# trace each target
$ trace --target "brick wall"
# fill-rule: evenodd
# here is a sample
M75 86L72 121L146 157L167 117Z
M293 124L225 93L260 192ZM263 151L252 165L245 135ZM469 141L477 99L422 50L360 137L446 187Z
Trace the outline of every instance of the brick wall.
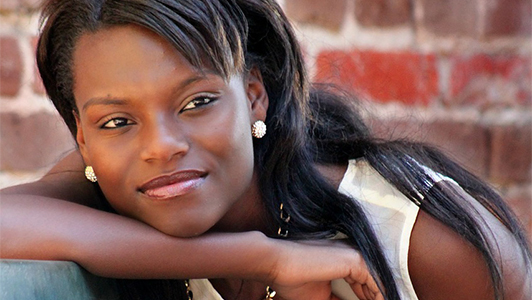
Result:
M406 137L435 144L475 173L497 187L532 233L532 23L532 9L530 0L279 0L296 27L314 80L334 83L354 93L366 105L365 115L377 134L384 137ZM35 68L33 54L38 24L38 0L0 0L0 187L36 178L44 172L66 151L74 147L72 139L45 96Z

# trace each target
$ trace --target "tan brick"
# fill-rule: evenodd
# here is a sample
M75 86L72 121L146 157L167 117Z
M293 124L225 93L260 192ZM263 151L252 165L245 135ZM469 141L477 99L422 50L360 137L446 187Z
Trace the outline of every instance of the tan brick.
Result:
M16 38L4 36L0 38L0 94L3 96L13 96L17 95L21 87L22 76L23 68L20 49Z
M425 143L432 145L445 153L451 158L459 163L468 170L480 177L487 179L487 169L489 157L488 140L488 134L486 129L480 125L471 123L446 121L445 120L425 121L423 122L414 118L410 119L394 120L383 120L378 118L370 121L371 126L377 136L389 139L407 139Z
M411 14L412 10L411 3L409 0L355 0L355 15L358 22L364 26L368 26L387 27L408 24L412 18Z
M488 0L485 24L485 35L490 36L517 35L529 36L532 32L532 2L529 0Z
M16 10L19 6L19 0L0 0L0 11L11 11Z
M15 170L24 171L29 171L51 166L66 151L74 148L74 141L67 128L58 115L44 112L42 112L23 117L13 113L0 113L0 139L1 143L0 160L0 170L5 171L11 171Z
M523 226L528 232L528 236L532 238L532 190L530 186L526 184L526 186L515 188L511 191L502 195L511 208Z
M44 95L45 93L45 89L41 78L38 69L36 60L34 57L33 62L34 63L33 70L33 78L32 87L34 92L38 94ZM38 37L32 37L30 41L31 45L34 50L34 54L36 49L38 41Z
M38 9L41 5L44 0L0 0L0 11L34 11Z
M454 35L476 37L478 36L478 31L479 13L477 5L477 0L463 1L465 0L419 0L415 3L419 4L423 12L423 16L420 26L437 35L444 36L449 36Z
M518 125L498 126L491 128L491 148L490 171L490 179L495 182L502 184L525 182L530 182L532 179L532 123L519 126Z
M287 0L285 6L285 11L288 17L296 22L312 24L324 27L330 30L334 30L335 31L340 29L344 21L347 7L347 0L329 0L325 1L321 0Z

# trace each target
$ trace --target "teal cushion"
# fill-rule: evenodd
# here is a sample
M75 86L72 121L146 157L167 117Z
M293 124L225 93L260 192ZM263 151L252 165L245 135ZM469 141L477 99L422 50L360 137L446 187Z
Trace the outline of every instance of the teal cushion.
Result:
M96 276L88 272L74 262L66 261L11 260L9 259L0 259L0 299L5 300L56 300L60 299L79 300L98 299L104 300L119 299L115 280Z

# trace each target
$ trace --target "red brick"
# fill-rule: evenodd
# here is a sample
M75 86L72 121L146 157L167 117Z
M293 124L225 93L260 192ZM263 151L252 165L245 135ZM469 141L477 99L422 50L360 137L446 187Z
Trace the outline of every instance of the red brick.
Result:
M384 27L408 24L411 19L411 15L412 9L410 0L355 0L355 15L358 22L364 26L371 26Z
M0 37L0 94L3 96L14 96L19 92L21 85L23 68L20 50L17 39L10 37Z
M420 26L437 35L444 36L455 36L453 35L476 37L478 36L478 30L479 14L476 0L465 1L463 0L421 0L417 2L423 12Z
M57 159L68 150L74 148L74 143L69 131L58 115L44 112L41 112L24 117L22 117L14 113L4 113L0 114L0 140L2 144L0 155L0 170L5 171L11 171L15 170L26 171L52 166Z
M502 184L530 182L532 179L532 123L519 126L517 125L498 126L491 129L491 148L490 171L490 179L495 182Z
M33 79L32 83L33 91L38 94L45 94L45 90L37 65L35 58L33 61L34 62L33 73ZM31 43L33 50L34 48L34 54L36 49L38 41L38 37L34 37L31 39Z
M487 4L487 10L485 24L485 35L490 36L515 35L522 35L529 36L532 32L532 2L529 0L492 0L488 6Z
M411 52L383 52L354 50L349 52L335 51L325 51L319 54L317 61L317 74L315 80L319 82L331 82L356 93L362 97L381 102L399 101L408 104L416 104L427 105L438 96L438 75L436 67L436 57L431 54L423 54Z
M451 59L451 70L450 99L446 99L447 103L462 105L462 104L475 105L483 107L489 107L507 105L532 105L531 71L532 67L532 61L529 57L502 55L492 56L485 54L478 54L471 56L456 56Z
M373 130L376 136L388 139L406 139L429 144L434 146L446 154L452 159L460 164L471 172L482 178L487 179L488 175L489 147L488 132L484 127L478 124L463 122L457 122L442 120L430 120L422 121L414 118L406 119L385 120L377 118L370 121L370 126Z
M340 29L344 21L348 0L330 0L326 1L320 0L287 0L284 9L288 17L296 22L312 24L324 27L335 31Z
M527 185L521 188L515 188L511 191L502 195L511 208L519 220L522 224L525 230L527 230L529 238L532 238L532 192L530 186Z

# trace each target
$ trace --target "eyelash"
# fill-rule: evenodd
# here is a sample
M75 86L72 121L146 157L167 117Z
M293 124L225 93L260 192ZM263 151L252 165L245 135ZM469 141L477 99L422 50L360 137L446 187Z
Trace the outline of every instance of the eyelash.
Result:
M103 129L114 129L124 127L132 124L132 122L126 118L120 117L116 117L118 118L113 118L105 122L101 127ZM112 121L114 126L112 127L108 127L108 125L112 123ZM116 124L116 121L120 121L121 124Z
M195 109L212 103L218 99L216 97L208 96L200 96L190 101L181 111L182 112ZM103 129L114 129L124 127L133 123L129 119L121 117L116 117L118 118L113 118L106 121L101 127ZM108 127L112 123L113 127ZM115 123L119 120L119 124Z
M185 105L181 111L182 112L195 109L212 103L218 99L216 97L208 96L201 96L192 100ZM194 107L189 107L189 106L193 106Z

